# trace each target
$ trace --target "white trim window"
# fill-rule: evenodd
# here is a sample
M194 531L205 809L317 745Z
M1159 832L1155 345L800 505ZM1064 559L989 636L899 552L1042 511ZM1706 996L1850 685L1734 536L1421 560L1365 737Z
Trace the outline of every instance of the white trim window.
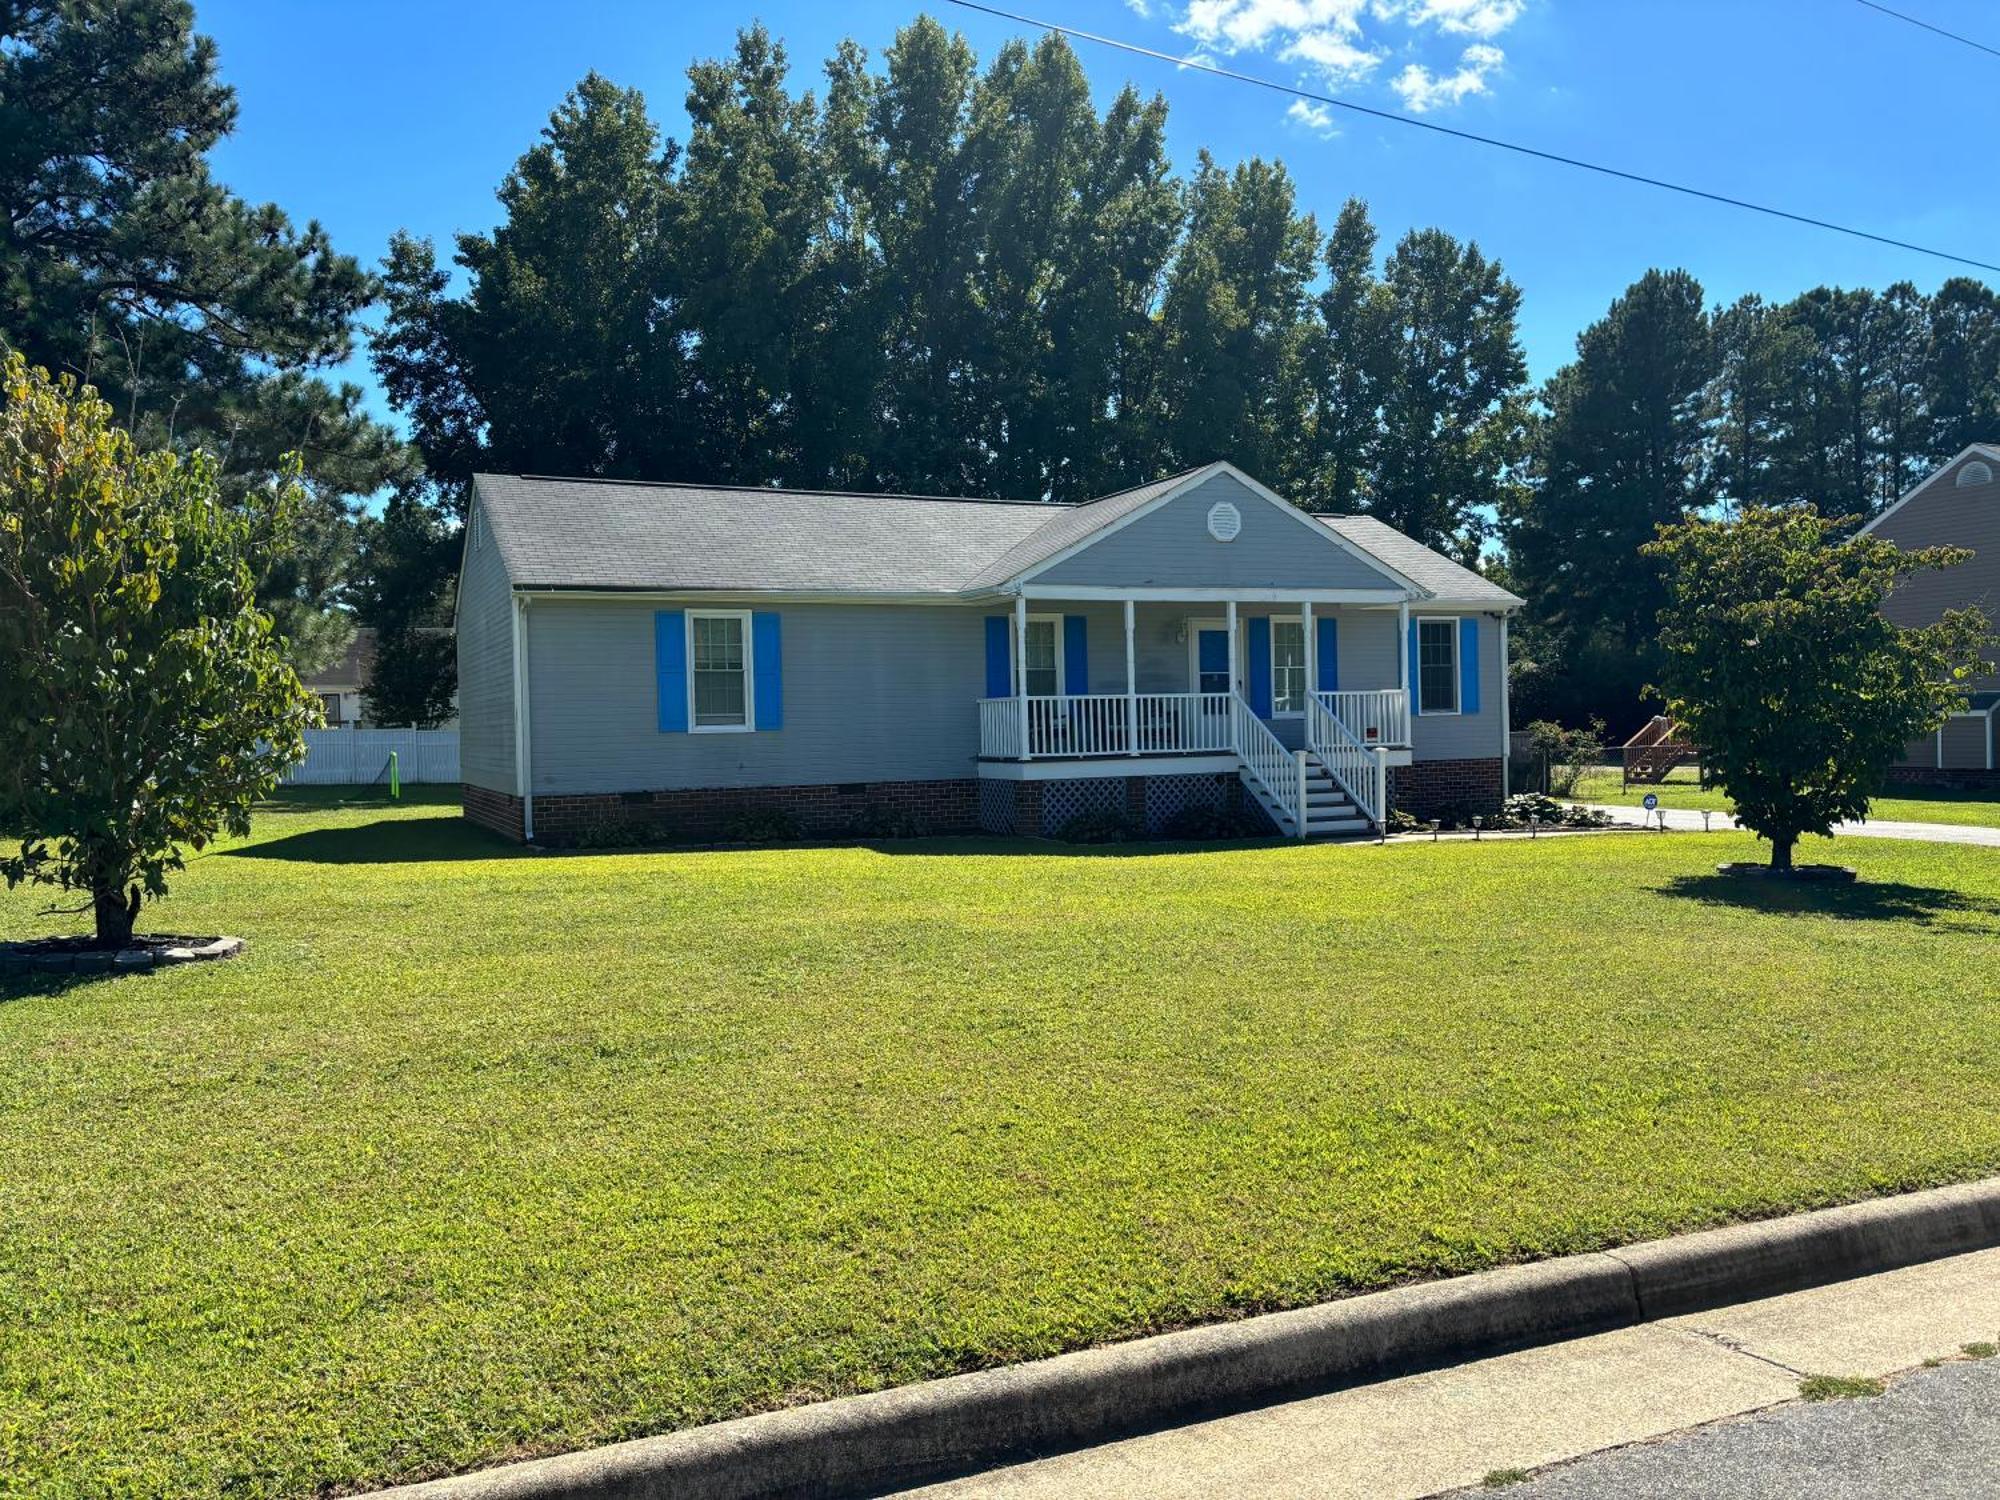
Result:
M1270 624L1271 642L1270 663L1272 712L1274 717L1302 717L1305 710L1307 684L1306 645L1304 623L1298 618L1273 617Z
M752 729L752 655L749 610L690 610L687 614L688 642L689 730L696 733L741 732Z
M1457 618L1419 618L1416 623L1418 642L1418 711L1424 715L1454 715L1460 712L1460 679L1458 655L1460 626Z
M1031 613L1025 623L1025 673L1016 661L1016 677L1022 679L1021 690L1029 697L1061 697L1065 691L1064 680L1061 616Z

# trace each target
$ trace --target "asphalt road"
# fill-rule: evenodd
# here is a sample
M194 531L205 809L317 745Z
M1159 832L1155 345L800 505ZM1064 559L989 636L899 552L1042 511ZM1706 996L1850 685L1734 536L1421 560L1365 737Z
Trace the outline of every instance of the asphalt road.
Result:
M1494 1492L1516 1500L1839 1500L1990 1500L2000 1493L2000 1358L1916 1370L1892 1381L1882 1397L1791 1404L1681 1434L1589 1456Z

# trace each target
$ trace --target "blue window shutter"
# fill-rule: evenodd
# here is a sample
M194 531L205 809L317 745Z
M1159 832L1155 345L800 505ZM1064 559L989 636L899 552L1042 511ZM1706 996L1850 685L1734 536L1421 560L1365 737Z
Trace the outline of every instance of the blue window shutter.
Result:
M780 616L777 612L754 612L752 616L752 654L754 706L754 728L759 731L781 729L783 724L782 658Z
M1266 615L1248 618L1247 673L1249 680L1249 703L1252 711L1262 718L1268 719L1272 715L1271 641L1270 620Z
M1317 692L1339 692L1337 619L1329 616L1319 616L1315 621L1317 636L1316 650L1318 683Z
M661 732L685 732L688 728L688 683L686 623L684 611L658 611L655 615L656 673L658 704L658 727Z
M1408 655L1409 707L1412 715L1421 715L1421 694L1419 632L1419 622L1413 618L1409 623L1407 650Z
M985 623L986 668L985 673L985 697L996 698L1013 696L1010 675L1010 639L1011 621L1007 616L987 616Z
M1063 617L1064 691L1069 695L1084 695L1089 692L1088 674L1087 622L1084 616L1067 615Z
M1460 621L1460 659L1459 664L1461 681L1460 710L1462 714L1476 714L1480 712L1480 669L1478 620L1467 617Z

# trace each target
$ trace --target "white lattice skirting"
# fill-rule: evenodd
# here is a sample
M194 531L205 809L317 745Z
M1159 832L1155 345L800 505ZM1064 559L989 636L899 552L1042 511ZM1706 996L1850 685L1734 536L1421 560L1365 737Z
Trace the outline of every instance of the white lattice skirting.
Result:
M1016 782L986 779L979 782L978 807L979 825L984 832L1008 836L1014 833Z
M1215 774L1190 775L1153 776L1146 779L1144 803L1146 832L1150 835L1160 835L1171 820L1189 808L1199 808L1220 812L1228 803L1228 781Z

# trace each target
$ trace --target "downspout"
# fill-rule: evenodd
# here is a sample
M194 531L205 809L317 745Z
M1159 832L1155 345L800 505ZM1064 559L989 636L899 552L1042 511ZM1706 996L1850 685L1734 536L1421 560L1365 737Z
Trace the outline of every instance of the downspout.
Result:
M517 592L514 596L513 627L514 709L515 755L517 794L522 805L524 844L534 841L534 811L531 766L531 743L529 693L530 676L527 663L527 633L528 597Z
M1511 793L1511 727L1509 633L1509 616L1504 611L1500 614L1499 627L1500 713L1502 738L1503 800Z

